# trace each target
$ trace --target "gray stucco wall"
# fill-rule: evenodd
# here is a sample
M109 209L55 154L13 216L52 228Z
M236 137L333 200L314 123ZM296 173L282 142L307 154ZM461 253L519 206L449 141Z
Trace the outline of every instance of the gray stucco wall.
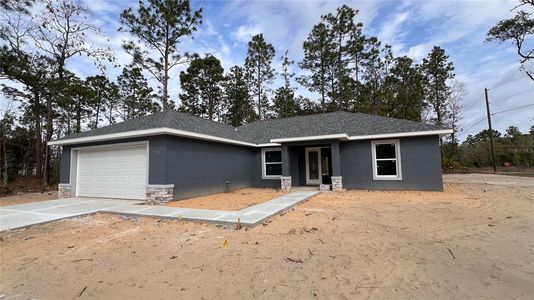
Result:
M256 187L261 187L280 188L281 184L281 180L279 179L263 179L262 176L263 169L262 164L262 150L261 148L257 148L255 149L254 150L254 160L252 170L253 168L254 176L254 183Z
M228 182L230 190L254 186L256 176L254 167L257 149L233 145L169 136L164 138L166 145L166 165L162 169L166 170L164 184L174 184L174 193L175 199L179 199L226 191L226 182Z
M262 164L261 149L162 135L148 137L68 146L64 146L60 174L60 183L69 183L70 172L71 148L83 146L104 145L140 141L149 141L149 184L175 184L174 199L181 199L226 191L226 182L228 181L230 190L251 186L280 188L280 179L266 180L262 179ZM351 189L401 190L419 190L442 191L441 163L438 136L423 137L401 138L400 143L403 180L373 180L371 140L344 142L340 142L341 173L344 187ZM290 167L294 186L305 184L303 145L290 144Z
M344 142L340 143L341 169L341 174L343 178L343 187L351 189L392 190L415 190L442 191L443 188L442 179L440 149L439 148L438 136L426 136L420 137L400 138L400 144L402 175L402 180L373 180L373 173L371 144L371 140Z
M226 191L226 182L228 181L230 190L257 185L257 166L261 167L261 163L256 163L257 157L261 159L261 155L256 155L257 149L178 137L161 135L148 137L68 146L64 146L60 175L60 183L69 183L71 152L71 148L142 141L149 141L149 184L174 184L174 199L181 199ZM259 175L261 179L261 168ZM280 185L279 179L276 183Z

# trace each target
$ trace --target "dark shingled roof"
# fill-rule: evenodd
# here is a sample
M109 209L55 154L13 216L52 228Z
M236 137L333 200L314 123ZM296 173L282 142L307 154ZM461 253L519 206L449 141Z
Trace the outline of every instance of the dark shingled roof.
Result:
M208 120L173 110L169 110L107 126L81 133L70 135L59 140L94 136L132 131L165 127L175 129L257 144L264 143L269 143L271 139L336 134L347 134L351 136L383 134L424 131L443 130L443 127L405 120L358 113L342 112L343 111L286 118L258 121L235 127Z

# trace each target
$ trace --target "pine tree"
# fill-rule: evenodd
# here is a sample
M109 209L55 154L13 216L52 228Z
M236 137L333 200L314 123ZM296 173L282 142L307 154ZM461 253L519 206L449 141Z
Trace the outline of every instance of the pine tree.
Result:
M387 116L420 122L423 108L424 108L423 95L423 75L421 74L420 67L414 64L412 59L406 56L395 58L393 67L391 68L390 73L386 78L384 84L384 90L386 90L387 110Z
M295 74L290 71L290 67L295 62L288 59L288 52L287 50L281 58L282 65L281 74L284 81L284 85L276 90L274 99L273 104L273 109L275 116L279 118L288 117L292 116L297 114L299 110L295 97L294 92L294 88L291 87L291 79Z
M251 97L249 91L246 78L245 70L238 66L233 66L226 75L226 79L223 84L225 93L224 102L224 106L225 114L223 119L225 123L236 127L248 122L252 122L256 119L256 115L254 111L254 105Z
M181 53L178 47L183 38L191 36L196 29L198 25L202 23L202 9L191 12L189 0L150 0L146 1L139 1L139 8L135 14L131 7L121 13L121 22L123 26L118 30L130 33L137 38L141 44L137 44L133 41L128 41L123 44L124 49L133 56L134 62L152 74L161 83L161 97L163 110L169 109L168 90L169 71L178 65L185 62L189 55L185 53Z
M88 108L92 111L93 119L89 121L89 128L94 129L99 127L104 118L108 120L108 124L114 124L116 121L115 114L118 107L119 98L117 85L109 80L108 78L102 75L98 75L94 76L86 77L86 84L92 91L92 98L88 104Z
M385 99L384 82L389 73L389 69L393 60L393 56L389 45L382 46L380 41L375 37L371 37L366 42L366 51L364 60L362 64L364 68L363 77L365 80L365 87L364 112L376 115L386 115L388 110L386 101Z
M313 92L318 92L320 96L320 103L323 111L331 111L340 109L347 110L355 110L356 104L359 100L361 83L360 82L361 67L363 56L363 45L365 38L362 33L363 24L354 22L354 20L359 11L344 5L337 9L335 14L330 13L321 17L321 22L315 25L304 44L304 60L298 64L301 68L311 73L299 77L298 81Z
M432 121L435 125L442 126L446 125L446 121L450 112L448 104L448 100L450 96L450 88L447 81L455 77L453 63L448 60L449 57L445 54L445 50L435 45L432 50L424 60L423 58L422 69L425 79L425 84L424 88L425 96L425 102L429 105L433 115Z
M267 85L272 83L275 77L274 70L271 65L273 59L275 55L275 51L273 46L264 40L263 34L259 34L252 37L252 39L248 44L248 50L245 62L245 67L249 84L249 88L256 99L257 113L259 119L263 119L266 118L269 108L269 104L266 92L268 91Z
M322 16L322 20L326 23L329 29L333 44L332 55L334 68L331 74L332 88L332 100L336 102L337 109L341 110L346 109L346 104L348 101L348 97L350 86L352 86L350 78L350 70L348 66L351 58L349 54L353 36L355 31L357 30L357 26L354 22L355 16L359 12L346 5L342 5L337 10L335 15L331 13L325 16Z
M309 89L310 91L320 93L320 103L322 111L326 111L329 86L328 75L328 69L332 62L333 52L333 44L332 44L329 31L324 23L322 22L313 27L311 32L303 45L304 53L303 61L299 63L300 68L311 73L298 77L298 82Z
M129 65L124 68L121 75L117 79L119 89L120 101L120 106L119 113L124 120L126 120L142 116L161 110L161 107L154 99L153 89L149 85L140 68Z
M182 103L180 110L186 112L212 120L220 120L222 116L221 109L222 82L224 79L224 70L219 60L210 54L203 58L195 58L185 72L183 70L180 74L181 85L183 92L180 96Z

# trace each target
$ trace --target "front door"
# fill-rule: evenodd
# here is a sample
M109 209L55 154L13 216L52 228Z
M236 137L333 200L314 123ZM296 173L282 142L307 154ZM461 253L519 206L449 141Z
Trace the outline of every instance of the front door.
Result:
M317 185L321 184L321 148L306 148L305 152L306 168L306 185Z

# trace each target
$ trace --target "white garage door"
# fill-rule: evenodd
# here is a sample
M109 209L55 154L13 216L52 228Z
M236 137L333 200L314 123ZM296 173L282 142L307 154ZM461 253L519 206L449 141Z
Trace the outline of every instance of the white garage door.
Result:
M146 199L147 161L147 151L145 145L137 146L122 147L91 150L78 150L77 196L90 197L120 198L127 199Z

